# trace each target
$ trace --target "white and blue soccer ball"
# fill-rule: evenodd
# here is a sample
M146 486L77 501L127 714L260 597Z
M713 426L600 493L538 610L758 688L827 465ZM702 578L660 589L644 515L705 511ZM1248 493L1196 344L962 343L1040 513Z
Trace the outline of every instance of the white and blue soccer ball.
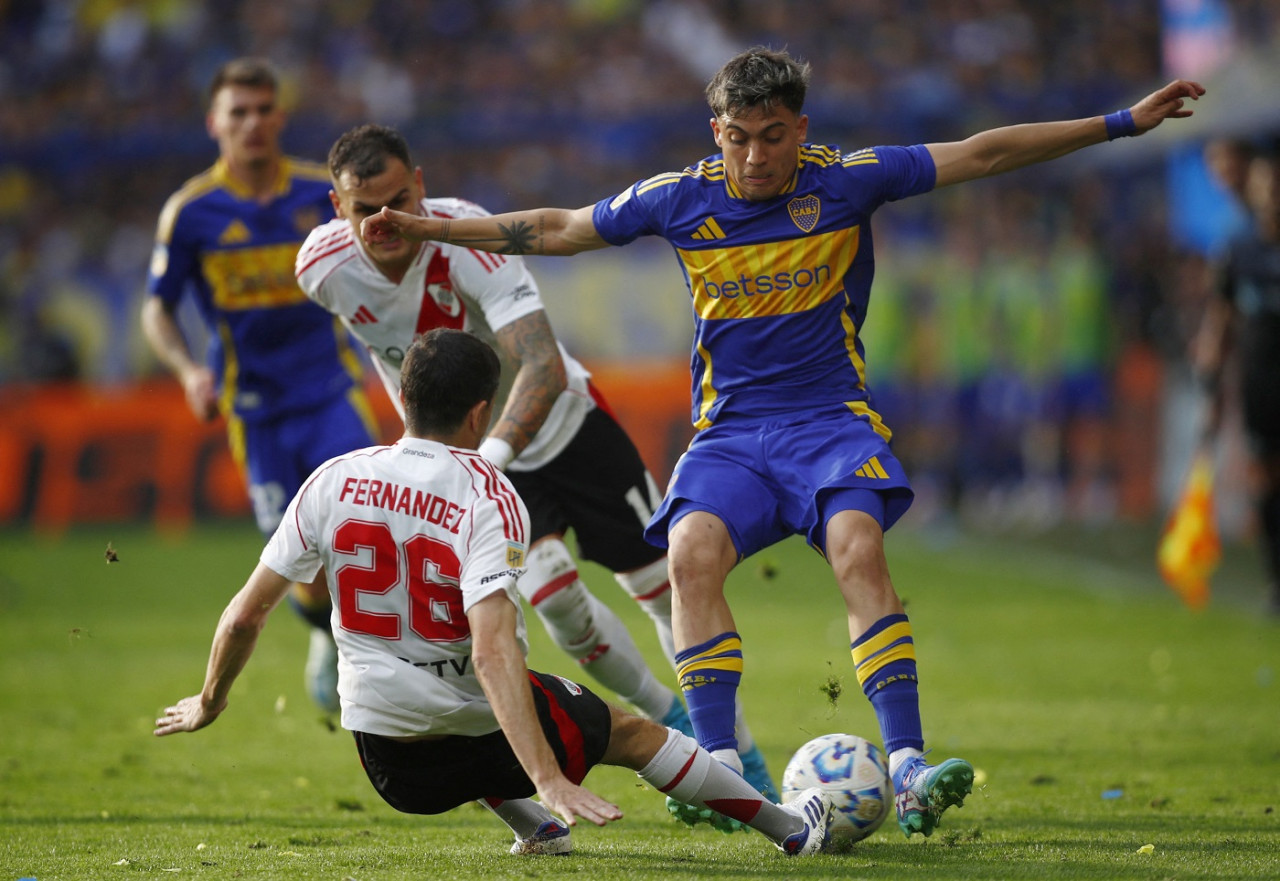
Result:
M852 734L833 733L814 738L799 748L787 764L781 782L782 801L786 804L800 792L811 787L819 787L829 795L836 807L831 826L832 846L848 846L871 835L884 821L893 806L893 791L885 755L879 747L863 738Z

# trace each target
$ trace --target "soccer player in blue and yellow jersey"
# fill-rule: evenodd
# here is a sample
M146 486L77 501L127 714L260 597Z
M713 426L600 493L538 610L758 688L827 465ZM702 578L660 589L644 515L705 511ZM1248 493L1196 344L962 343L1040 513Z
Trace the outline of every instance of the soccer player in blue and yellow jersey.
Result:
M259 529L269 537L304 479L327 458L373 443L376 423L363 390L360 362L338 320L307 299L294 278L296 252L313 227L333 217L327 168L284 156L279 143L286 117L278 102L277 76L266 61L244 57L224 64L210 84L207 127L221 154L214 166L190 180L168 200L161 214L140 323L153 352L180 381L192 412L203 421L225 416L232 454L245 473ZM326 710L336 709L336 651L328 631L329 594L322 580L315 585L299 585L292 596L295 606L314 627L306 677L312 697ZM206 360L197 359L188 346L175 312L186 295L191 296L211 336Z
M801 534L829 561L846 606L855 671L877 715L893 778L898 821L905 834L931 834L946 807L960 804L972 788L973 768L962 759L925 763L912 628L889 578L882 534L907 510L913 495L870 394L859 330L866 319L873 267L870 215L884 203L1050 159L1119 136L1141 134L1167 119L1190 116L1183 103L1204 93L1199 84L1176 80L1129 108L1103 117L997 128L958 142L844 151L807 142L808 118L802 112L810 68L785 53L757 46L728 61L707 86L713 137L721 152L683 171L644 179L616 196L576 210L541 209L467 220L441 220L387 210L364 220L362 234L372 243L395 236L436 240L505 253L567 255L656 234L673 245L690 289L695 323L692 369L693 417L698 432L676 468L666 498L647 528L650 541L668 545L678 670L699 743L727 764L735 764L734 702L743 667L742 645L723 588L728 573L740 560L792 534Z

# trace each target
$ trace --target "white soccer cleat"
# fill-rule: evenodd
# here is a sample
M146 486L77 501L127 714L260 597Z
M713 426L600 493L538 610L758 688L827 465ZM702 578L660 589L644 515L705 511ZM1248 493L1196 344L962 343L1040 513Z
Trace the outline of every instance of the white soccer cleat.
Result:
M801 830L789 836L776 846L789 856L809 856L823 851L829 841L830 827L835 807L829 796L819 788L814 787L800 792L787 804L779 806L783 810L799 817L804 825Z
M572 847L569 827L558 820L544 821L530 837L517 839L510 849L512 855L569 855Z
M339 712L340 706L337 687L338 681L338 651L332 635L328 631L318 628L312 628L307 659L305 667L305 677L307 692L315 703L324 711L331 714Z

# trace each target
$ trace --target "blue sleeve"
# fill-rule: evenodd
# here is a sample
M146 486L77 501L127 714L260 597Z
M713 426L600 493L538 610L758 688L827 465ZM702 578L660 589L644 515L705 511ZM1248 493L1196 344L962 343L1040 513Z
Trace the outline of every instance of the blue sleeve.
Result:
M615 196L600 200L595 206L593 213L593 222L599 236L611 245L624 245L643 235L661 234L658 225L654 223L646 199L641 193L641 188L645 181L640 181Z
M936 166L930 153L923 144L908 147L892 146L876 146L874 151L883 171L883 187L882 198L886 201L893 201L930 192L936 184Z
M197 245L189 236L184 237L183 216L180 212L166 233L163 228L158 232L151 259L147 284L148 293L159 297L169 304L177 304L186 290L187 281L197 272L199 257Z

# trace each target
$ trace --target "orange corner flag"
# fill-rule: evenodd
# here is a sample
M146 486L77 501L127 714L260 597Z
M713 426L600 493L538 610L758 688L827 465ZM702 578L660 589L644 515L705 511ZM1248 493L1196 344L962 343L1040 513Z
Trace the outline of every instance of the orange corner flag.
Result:
M1213 499L1214 466L1211 453L1205 449L1196 454L1188 473L1185 485L1160 539L1157 555L1158 568L1163 578L1191 609L1201 609L1209 602L1210 588L1209 581L1220 560L1221 546L1216 526Z

